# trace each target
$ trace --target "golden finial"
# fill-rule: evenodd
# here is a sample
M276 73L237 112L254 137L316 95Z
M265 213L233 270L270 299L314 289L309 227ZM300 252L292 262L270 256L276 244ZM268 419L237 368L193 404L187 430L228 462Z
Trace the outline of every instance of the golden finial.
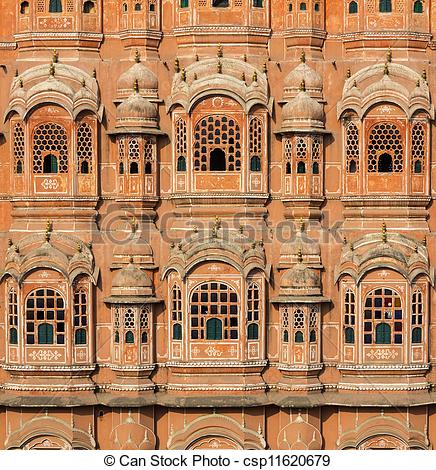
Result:
M95 68L94 67L92 74L93 78L96 79L97 77L97 72Z
M306 84L304 79L303 79L300 85L300 88L299 88L301 92L305 92L306 90Z
M299 228L301 233L303 233L305 229L305 225L303 219L304 218L300 218L299 223Z
M137 221L135 217L132 217L130 222L131 230L132 233L135 233L137 228Z
M24 84L22 79L20 77L19 82L20 89L21 88L23 88Z
M354 251L354 246L353 242L350 241L349 245L350 251Z
M139 93L139 84L138 79L135 79L133 87L133 91L136 93Z
M13 246L13 242L11 238L9 238L8 241L8 246L11 247Z
M357 88L357 82L358 81L354 80L353 87Z
M391 63L392 61L392 51L390 47L389 47L388 51L386 55L386 59L388 63Z
M414 253L418 253L419 248L418 245L415 245L414 251L416 252Z
M384 67L384 75L388 76L390 72L389 71L389 67L387 62Z
M416 83L416 87L419 88L420 86L420 79L418 79Z
M214 225L217 229L221 228L222 224L221 219L217 216L215 216L215 221Z
M347 70L347 75L346 73L347 79L351 78L352 75L351 70L349 67Z
M223 70L221 61L218 61L217 66L217 72L218 74L222 74L222 70Z
M306 61L306 55L304 50L302 50L300 58L301 63L305 63Z
M382 239L383 243L387 243L387 227L385 222L383 222L382 225Z
M195 59L198 63L199 59L199 55L197 53L195 56Z
M425 235L422 242L423 246L425 246L426 248L427 244L427 238Z
M55 67L54 63L51 63L49 71L49 75L53 77L55 74Z
M194 82L195 81L199 78L198 77L197 73L194 73L193 78Z
M258 80L258 76L256 70L253 75L253 82L257 82Z
M18 77L19 76L19 72L17 68L15 71L15 77Z
M134 260L133 255L129 255L129 264L133 264Z
M244 226L241 224L240 223L239 230L240 234L243 234L244 230Z
M267 62L264 62L263 65L263 73L265 74L269 73L268 72Z
M427 73L425 69L423 69L422 74L423 75L421 75L424 81L427 81Z
M245 53L243 56L243 61L246 62L247 62L247 56Z
M194 225L193 228L194 233L198 233L199 230L197 225Z
M53 51L52 58L52 62L54 63L58 63L59 57L58 51L55 48Z
M52 222L49 220L47 220L45 234L45 239L48 243L50 241L52 230L53 229Z
M182 68L181 73L181 77L182 81L186 82L186 72L185 68Z
M86 82L85 78L82 78L81 83L82 87L86 87Z
M81 242L78 242L77 245L77 251L78 253L82 253L82 249L83 249Z
M298 251L297 255L297 259L299 263L302 263L303 261L303 257L302 250L301 247Z
M347 245L348 241L347 242L347 238L344 234L343 241L343 245Z
M92 250L93 246L92 241L89 241L87 244L88 249L91 250Z
M180 61L178 57L176 57L174 64L175 73L180 73Z
M141 61L141 57L140 53L138 49L136 49L135 54L135 61L136 63L140 63Z
M223 56L223 47L220 43L218 46L217 55L218 58L222 58Z
M245 72L242 72L241 77L241 82L242 80L245 84L246 82L246 77Z

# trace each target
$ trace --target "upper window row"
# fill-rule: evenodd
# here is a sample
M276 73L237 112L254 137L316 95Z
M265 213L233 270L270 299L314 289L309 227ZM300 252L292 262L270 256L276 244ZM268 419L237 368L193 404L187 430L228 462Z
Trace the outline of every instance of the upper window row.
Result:
M134 8L133 8L135 12L139 12L143 11L143 5L141 1L139 1L134 3ZM150 2L149 5L149 11L152 12L156 11L156 5L154 2ZM123 3L122 8L123 13L127 13L129 9L127 2Z
M299 3L298 7L300 11L306 11L308 10L306 2L302 2L300 3ZM314 4L314 10L315 12L319 12L320 10L320 5L318 2ZM293 2L289 3L289 12L293 12Z
M61 13L64 11L63 4L62 0L50 0L48 6L48 13ZM83 3L83 13L96 13L96 5L95 1L88 0ZM30 13L30 6L29 1L23 1L20 5L20 13L24 15ZM44 0L38 3L37 11L40 13L44 13L47 7L46 6ZM73 5L71 1L67 1L67 11L72 11L72 5Z
M225 8L230 6L230 0L212 0L211 2L211 6L213 7L220 8ZM263 8L264 4L264 0L252 0L252 6L254 7ZM188 8L189 6L189 0L180 0L180 7L183 8ZM241 2L239 1L240 2L235 2L235 6L240 6ZM203 3L206 4L206 2Z
M379 0L379 12L383 13L387 13L392 12L392 0ZM413 4L413 13L423 13L424 7L423 9L423 4L422 0L416 0ZM358 14L358 2L353 0L348 4L348 10L349 14Z

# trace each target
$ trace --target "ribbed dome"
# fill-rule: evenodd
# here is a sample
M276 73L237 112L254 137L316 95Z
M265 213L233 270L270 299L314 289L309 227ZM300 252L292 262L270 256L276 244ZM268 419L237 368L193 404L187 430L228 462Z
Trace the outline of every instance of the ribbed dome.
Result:
M135 64L130 67L127 71L122 74L118 80L117 85L118 92L122 94L131 90L132 84L137 80L140 92L146 92L152 90L155 94L158 87L158 80L155 74L151 71L138 60Z
M298 92L300 85L303 80L306 84L306 88L310 94L320 99L322 93L323 85L322 77L304 62L302 62L293 70L288 74L284 81L284 94L285 98L293 96Z
M310 128L324 128L324 120L325 116L322 104L310 97L306 91L300 91L298 95L283 107L282 120L283 118L282 128L287 129Z
M135 92L120 104L117 109L117 127L138 127L157 128L158 118L158 112L155 105L135 91Z
M319 275L316 271L308 267L302 263L298 263L284 274L281 280L281 295L306 296L321 295L321 283Z
M114 289L149 289L153 287L152 281L148 275L143 271L131 263L130 263L118 272L115 276L113 280L112 287Z

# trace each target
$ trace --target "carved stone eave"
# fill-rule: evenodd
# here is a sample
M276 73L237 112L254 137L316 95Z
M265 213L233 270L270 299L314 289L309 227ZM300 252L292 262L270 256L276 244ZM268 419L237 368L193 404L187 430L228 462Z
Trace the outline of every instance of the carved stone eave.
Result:
M104 302L108 304L141 304L139 305L148 304L154 304L163 303L165 300L152 296L143 296L139 295L135 296L127 295L128 296L116 295L111 295L111 296L104 298Z
M164 132L157 128L145 127L120 127L115 128L106 132L107 136L130 135L151 135L159 137L160 136L167 136L168 134Z
M331 299L327 298L323 296L292 296L280 295L270 300L270 303L275 304L306 304L327 303L331 303Z

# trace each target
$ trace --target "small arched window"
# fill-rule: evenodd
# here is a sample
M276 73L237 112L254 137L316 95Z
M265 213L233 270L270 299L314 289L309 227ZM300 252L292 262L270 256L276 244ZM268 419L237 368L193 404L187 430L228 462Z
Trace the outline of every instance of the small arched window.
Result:
M182 340L182 328L181 324L177 323L173 325L173 340Z
M83 5L83 13L88 14L97 12L96 11L96 9L94 1L86 1Z
M317 12L321 11L320 10L320 5L319 3L315 3L314 7L314 11Z
M61 13L63 10L62 5L62 1L60 0L50 0L49 7L49 12L52 13Z
M134 333L131 331L127 331L125 336L125 340L126 344L134 344L135 340L134 339Z
M302 2L301 4L300 2L300 11L305 11L307 10L307 6L306 3Z
M376 326L375 331L375 344L391 344L391 326L385 323L381 323Z
M180 172L186 172L186 161L185 157L181 156L177 158L177 171Z
M351 1L349 4L349 9L348 7L349 14L357 14L358 12L358 3L355 1Z
M414 2L413 8L413 12L418 14L422 14L423 12L423 2L420 0L418 0Z
M319 174L319 164L318 162L314 162L312 166L312 174L316 175Z
M421 174L422 172L422 162L420 160L416 160L414 164L414 166L413 170L415 174Z
M78 329L77 329L75 333L75 344L78 345L86 345L87 343L87 334L86 329L82 328Z
M9 331L9 344L13 345L17 345L18 343L18 333L16 328L11 328Z
M390 0L379 0L379 11L383 13L392 12L392 1Z
M119 344L120 342L120 335L118 331L116 331L115 334L115 339L114 339L116 344Z
M377 170L380 173L392 173L393 171L393 160L391 155L387 153L383 153L385 154L380 155L378 159L378 163Z
M229 7L229 0L212 0L212 7Z
M122 175L124 174L124 164L125 163L121 162L119 164L119 174Z
M183 8L188 8L189 6L189 0L180 0L180 7Z
M316 332L315 330L311 330L310 333L309 338L311 343L317 342L316 341Z
M123 13L129 12L128 11L128 7L127 3L123 3L122 8Z
M292 173L292 166L290 162L287 162L286 165L286 174L288 174L288 175Z
M137 12L143 11L142 10L142 4L138 2L136 3L135 4L134 10Z
M256 7L262 8L263 6L263 0L253 0L253 6Z
M130 162L129 169L129 174L133 175L134 174L139 174L139 167L138 162Z
M259 338L259 328L257 324L251 324L248 326L247 335L247 339L250 340L258 340Z
M47 154L49 155L44 156L43 163L43 173L46 174L57 174L58 172L58 161L56 157L52 154Z
M86 161L82 161L80 167L80 173L83 174L89 174L89 163Z
M142 344L146 344L148 341L148 336L147 332L142 332L141 337L141 342Z
M49 345L54 344L54 336L53 325L48 323L43 323L38 326L38 344L41 345Z
M293 11L293 4L291 3L290 2L289 7L288 9L291 14Z
M299 331L298 330L295 334L295 343L303 343L304 341L304 337L303 332Z
M250 165L250 170L253 172L260 172L261 170L261 162L260 157L256 156L254 156L251 158Z
M145 163L144 172L145 174L150 175L152 174L152 164L151 162L147 162Z
M413 344L417 344L422 343L422 328L418 327L412 329L412 342Z
M211 152L210 157L210 170L213 171L226 171L226 156L223 150L219 148L216 148Z
M352 174L356 173L357 171L357 164L355 160L350 160L349 163L349 173Z
M26 15L30 13L30 6L28 1L25 1L20 4L20 14Z
M305 174L306 172L306 167L305 162L300 161L297 165L297 174Z
M212 318L207 321L206 326L206 339L209 340L222 340L222 321L218 319L214 318Z
M348 344L354 344L355 340L355 336L354 329L350 327L347 327L345 330L345 343Z
M289 341L289 333L286 329L283 333L283 341L284 343L288 343Z

